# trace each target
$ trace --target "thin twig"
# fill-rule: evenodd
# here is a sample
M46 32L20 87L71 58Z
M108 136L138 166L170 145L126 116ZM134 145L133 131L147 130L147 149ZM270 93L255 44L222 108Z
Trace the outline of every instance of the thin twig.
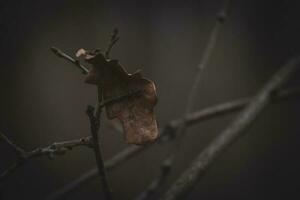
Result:
M62 188L54 192L48 196L45 200L55 200L63 198L70 192L77 188L98 175L98 171L97 167L96 167L83 174L75 180L71 182ZM141 151L145 150L147 148L140 146L131 146L126 148L120 152L104 163L105 165L106 170L109 171L113 169L119 165L119 164L124 162L140 152ZM150 146L145 146L148 147Z
M38 157L47 156L47 157L52 159L55 155L63 155L68 152L67 151L71 150L76 147L83 146L89 147L93 148L93 144L90 137L84 137L84 138L66 141L58 142L56 142L52 144L45 147L39 148L37 148L31 151L28 151L22 150L22 154L17 154L18 158L16 162L14 163L0 174L0 182L2 182L9 175L28 161L34 158ZM21 147L15 146L19 149ZM3 138L4 134L2 134Z
M105 167L104 166L104 162L101 150L101 144L99 141L98 133L100 128L100 123L102 107L99 105L101 105L102 97L102 91L100 87L98 85L98 105L96 109L89 105L86 111L90 121L91 132L94 143L94 151L96 159L98 171L102 185L102 187L105 197L106 200L112 200L112 193L109 184Z
M1 139L11 147L12 147L12 148L15 152L16 154L20 155L24 153L24 150L20 147L17 145L12 141L4 134L0 131L0 142L1 140Z
M150 199L155 199L157 194L160 192L161 186L165 183L166 179L166 178L169 174L171 170L171 165L173 164L169 161L171 160L165 160L162 164L161 166L160 175L154 179L148 187L134 200L144 200L152 198Z
M112 48L116 43L119 39L119 35L118 34L119 32L117 28L115 28L112 33L111 36L109 44L105 52L105 56L108 60L110 52Z
M224 4L220 12L217 13L216 22L210 34L210 36L205 47L204 52L199 64L198 63L196 75L188 97L187 103L185 111L185 115L187 115L192 111L195 104L197 98L196 97L198 93L199 88L201 79L202 78L203 70L208 67L207 66L209 62L213 52L218 36L219 35L221 26L223 25L226 20L227 16L227 12L230 1L231 0L225 0Z
M96 111L92 106L88 106L87 110L86 112L89 118L91 131L92 136L94 144L94 151L98 169L98 173L99 173L102 185L102 188L106 199L108 200L112 200L112 193L109 185L102 155L101 149L101 145L98 139L98 134L100 127L100 121L102 108L108 103L112 103L112 102L116 101L116 99L102 103L102 92L100 86L98 86L98 103ZM59 48L52 47L51 49L56 55L69 61L79 68L83 72L81 73L86 74L90 71L87 68L80 64L80 62L58 49ZM109 53L110 49L113 45L113 43L109 49L108 49L107 53Z
M17 145L4 134L0 131L0 139L1 139L10 146L12 147L12 148L16 153L19 159L0 174L0 182L13 172L24 164L29 160L33 158L46 155L50 157L53 157L53 155L62 155L67 151L65 150L70 150L74 147L81 146L88 146L92 148L93 147L90 136L74 140L64 141L60 142L56 142L46 147L41 148L37 148L29 152L27 152ZM117 97L101 102L98 108L101 109L106 106L111 104L131 97L134 95L138 95L141 91L138 90L121 96ZM98 110L97 115L98 117L100 113Z
M271 102L274 91L280 87L290 76L293 73L298 69L300 62L300 56L291 60L285 65L276 72L271 78L250 102L246 107L227 128L222 131L219 136L218 136L200 153L192 164L182 174L171 186L163 196L160 200L169 200L182 199L194 186L197 182L204 174L207 170L210 165L215 161L217 157L221 155L234 141L245 133L245 131L254 121L267 105Z
M196 123L211 119L215 117L220 117L227 114L240 110L246 106L251 100L254 97L244 97L246 98L242 98L235 100L208 107L192 113L187 116L186 120L182 118L180 119L173 120L166 126L170 129L173 130L178 129L176 128L180 126L180 124L185 123L189 126L190 126ZM272 103L276 103L280 101L287 100L291 98L299 97L300 93L300 88L296 87L298 88L281 89L277 90L272 97Z
M89 69L80 63L79 60L75 59L69 55L58 48L56 47L52 47L50 48L53 53L59 57L64 59L70 62L80 69L81 70L83 74L88 74L89 70ZM108 59L112 48L116 43L119 39L120 38L118 34L118 30L119 29L115 28L112 33L111 36L110 41L106 50L105 53L106 58Z
M193 125L197 123L223 116L240 110L244 108L250 101L253 97L248 97L246 98L239 99L229 102L223 103L206 108L195 112L190 114L186 117L173 120L162 130L159 131L163 133L159 139L160 142L165 143L172 141L176 136L176 130L180 125L181 123L185 123L189 126ZM96 177L98 175L97 168L93 168L82 174L80 177L79 177L62 187L48 196L47 200L56 200L65 197L69 193L73 191L82 185ZM154 144L150 144L146 146L130 146L124 149L120 152L104 163L108 172L126 161L143 152ZM292 89L281 89L274 93L271 101L275 103L283 100L287 100L291 98L300 97L300 88L296 88Z
M96 159L98 170L102 184L103 191L106 199L111 200L112 198L112 193L108 182L106 170L104 166L104 163L101 151L101 145L98 138L98 134L100 127L101 112L103 107L108 104L113 103L121 99L126 98L134 94L129 94L102 102L102 91L100 86L98 86L98 103L96 111L92 106L88 106L87 110L87 114L89 118L92 136L94 143L94 151ZM76 65L77 67L81 69L84 74L86 74L90 71L87 68L80 64L78 60L76 60L70 56L58 49L54 47L50 48L56 55L65 59ZM110 40L108 47L105 53L106 58L109 59L109 54L111 50L115 43L119 40L118 31L117 29L114 29L112 34Z
M107 100L102 102L102 91L100 86L97 87L98 91L98 102L97 109L89 105L87 109L87 114L89 118L90 122L92 136L94 141L94 151L97 163L98 173L99 173L105 197L108 200L112 200L112 192L108 181L106 169L104 165L104 162L101 150L101 142L100 144L98 133L100 128L101 116L102 108L108 105L133 96L138 94L142 91L136 91L117 97Z
M206 45L203 55L198 65L196 75L188 97L187 102L185 109L184 116L184 120L176 130L177 137L180 137L185 133L187 127L187 123L186 123L188 115L191 113L195 105L200 84L204 68L207 68L209 62L216 44L217 39L220 32L221 27L227 19L227 13L230 2L230 0L224 0L221 10L217 14L216 21ZM170 170L174 164L177 153L180 149L181 138L179 138L174 145L175 147L173 151L167 157L163 163L170 163ZM163 186L159 184L155 184L157 180L156 177L151 185L150 183L149 189L154 190L158 190ZM151 199L151 195L148 197L144 196L144 200ZM165 170L164 169L164 164L161 165L161 171ZM154 184L157 188L151 188ZM160 183L162 184L166 181L162 181ZM168 176L164 176L165 180ZM143 192L141 193L148 194Z
M51 47L52 52L59 57L63 58L72 63L76 66L81 70L83 74L88 74L89 71L88 68L87 68L81 64L80 64L79 60L77 60L73 58L61 50L55 47Z

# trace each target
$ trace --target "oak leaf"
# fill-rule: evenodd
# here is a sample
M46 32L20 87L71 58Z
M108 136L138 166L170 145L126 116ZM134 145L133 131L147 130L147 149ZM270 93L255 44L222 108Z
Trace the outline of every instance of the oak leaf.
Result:
M125 98L105 106L108 119L118 118L121 121L125 135L126 142L132 144L145 144L154 141L158 136L158 132L156 120L153 109L157 102L157 98L155 86L153 82L143 77L140 71L130 74L121 66L117 60L110 60L105 58L104 54L98 51L92 52L85 51L83 48L77 51L76 56L84 56L85 60L93 66L85 78L85 82L90 84L97 85L102 88L102 95L104 102L121 96L129 95Z

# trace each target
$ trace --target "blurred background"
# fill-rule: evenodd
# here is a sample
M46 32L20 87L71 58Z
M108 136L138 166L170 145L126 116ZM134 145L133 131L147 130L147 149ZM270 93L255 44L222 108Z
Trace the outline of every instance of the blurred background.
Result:
M19 1L1 1L0 36L0 128L8 137L27 150L48 145L56 141L68 140L89 135L89 123L85 113L86 105L96 103L96 88L83 82L84 77L77 68L54 55L48 48L56 46L73 56L78 48L90 49L99 48L105 49L112 29L116 27L120 30L120 40L112 51L111 57L118 60L131 73L138 69L142 70L144 75L156 83L159 101L155 109L159 126L163 127L170 120L182 116L195 73L209 35L214 25L216 16L222 5L222 0L166 1L107 1L85 0ZM195 111L218 103L252 95L265 83L274 72L290 58L300 53L300 41L299 37L300 25L299 0L271 1L248 0L231 2L228 20L221 30L217 43L208 67L204 72ZM299 99L293 99L268 106L245 135L236 142L214 163L205 176L196 186L186 199L275 199L300 198L299 189L300 168ZM51 193L96 165L92 150L83 147L51 160L44 158L35 159L19 169L6 180L1 190L1 198L5 200L26 199L43 199ZM142 191L160 171L160 163L172 149L172 145L162 145L158 144L126 162L108 173L115 199L132 199ZM169 186L209 142L234 119L235 113L203 122L188 128L174 168L165 186ZM103 152L106 160L115 154L126 147L122 134L116 133L105 122L101 128ZM102 195L99 178L95 178L67 196L65 199L101 199ZM8 167L15 158L14 153L3 141L0 145L0 172ZM300 81L298 72L286 86L298 86Z

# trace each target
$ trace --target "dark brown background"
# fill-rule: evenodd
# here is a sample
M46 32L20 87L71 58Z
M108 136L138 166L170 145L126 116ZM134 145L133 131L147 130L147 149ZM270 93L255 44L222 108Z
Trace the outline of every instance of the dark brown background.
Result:
M159 100L156 110L159 126L163 126L170 120L181 116L184 110L187 95L206 42L215 20L215 14L221 6L221 1L215 0L187 1L178 3L174 1L107 1L86 0L20 1L1 1L0 36L0 56L1 60L0 75L0 128L12 139L26 149L47 145L55 141L66 140L89 135L89 124L85 114L86 104L95 104L96 92L94 87L83 83L83 77L75 67L53 55L49 48L54 45L72 54L79 48L105 48L111 30L115 27L119 27L121 39L113 50L112 57L118 59L131 72L142 68L144 75L156 82ZM251 95L289 58L300 53L299 24L300 17L298 1L262 1L256 0L236 1L231 4L229 20L222 30L209 67L205 70L195 109L200 109L217 103ZM277 199L300 198L299 189L300 168L299 155L300 146L299 123L299 100L296 99L269 106L250 129L248 134L233 145L213 166L191 194L188 199ZM50 161L46 158L37 159L22 167L7 180L1 192L3 200L26 199L42 199L50 193L95 165L93 154L89 149L81 148ZM173 146L157 146L127 162L108 174L116 199L130 199L137 195L159 172L159 164ZM168 182L169 185L189 164L201 149L231 121L234 115L230 115L198 124L188 129L188 133L184 139L175 168ZM112 131L105 124L102 129L102 138L104 157L109 158L125 147L123 136ZM100 199L99 180L96 179L69 195L67 199ZM0 143L0 170L4 169L16 158L9 147ZM290 85L299 85L299 76L295 75Z

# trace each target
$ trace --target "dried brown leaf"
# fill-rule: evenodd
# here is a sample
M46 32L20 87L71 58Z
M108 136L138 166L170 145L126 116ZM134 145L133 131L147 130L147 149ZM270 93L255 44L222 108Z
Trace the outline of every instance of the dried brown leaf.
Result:
M154 141L158 136L158 130L153 108L157 102L156 90L153 82L143 77L140 71L138 71L133 74L129 74L119 63L117 60L107 60L103 54L99 52L89 53L87 55L85 50L84 52L86 61L94 66L92 68L86 77L85 82L91 84L98 85L102 88L104 101L129 94L134 94L124 99L110 104L106 106L106 112L109 119L117 118L121 121L125 134L125 138L128 143L135 144L145 144Z

